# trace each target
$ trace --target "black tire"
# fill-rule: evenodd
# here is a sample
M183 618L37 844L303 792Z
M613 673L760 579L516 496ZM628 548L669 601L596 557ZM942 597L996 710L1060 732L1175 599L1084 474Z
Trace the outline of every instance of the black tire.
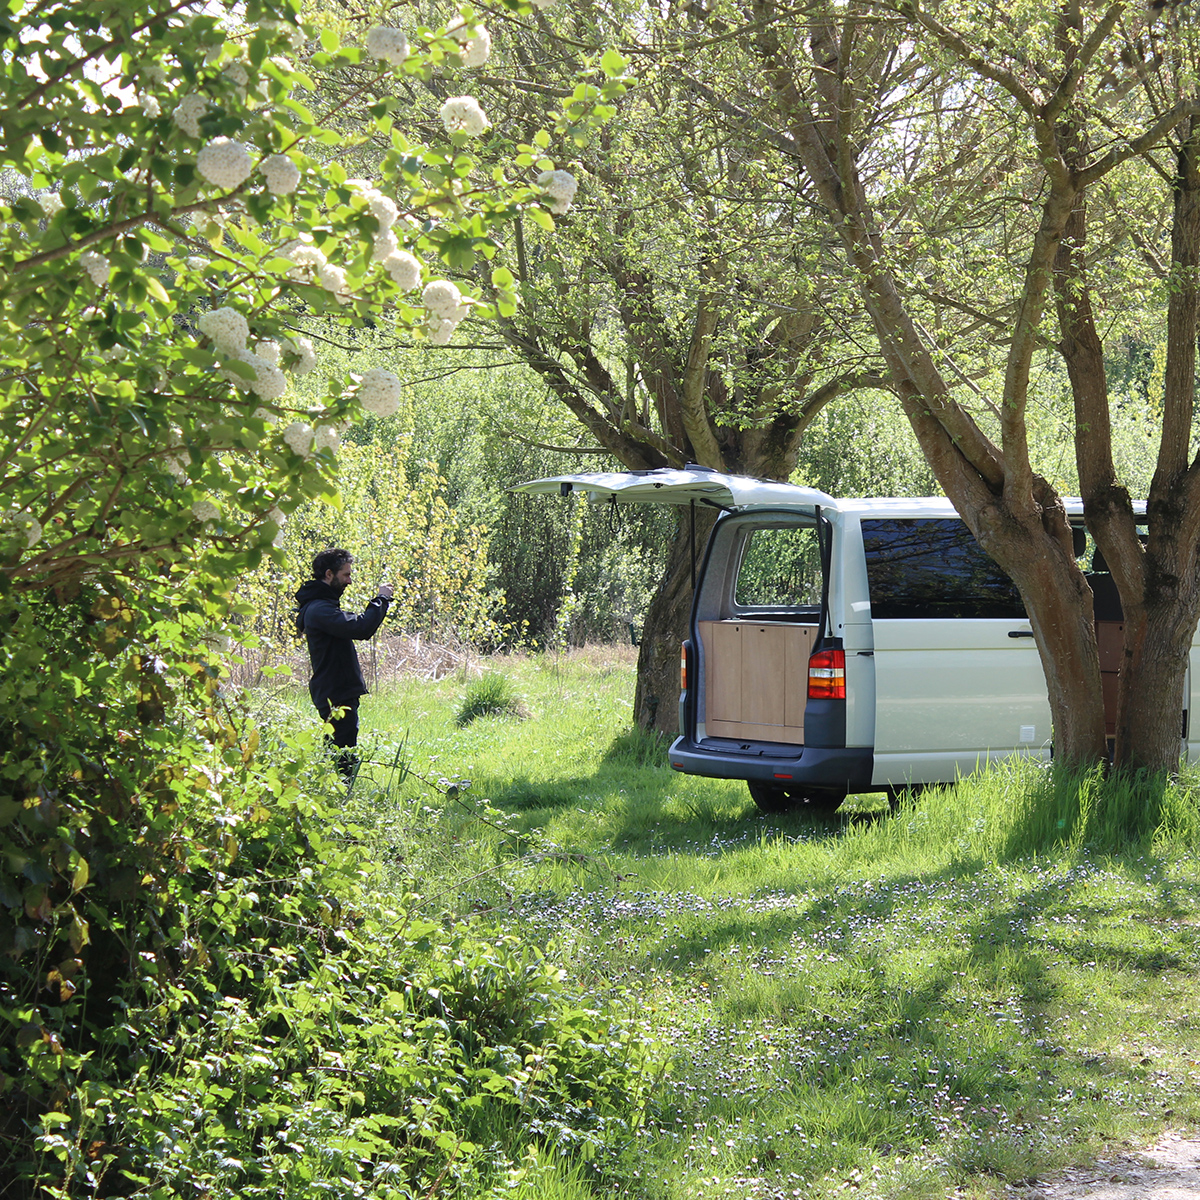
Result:
M753 801L762 813L775 814L790 811L803 811L815 814L828 814L834 812L846 797L845 791L820 791L813 789L802 790L796 787L788 787L748 779L747 786Z

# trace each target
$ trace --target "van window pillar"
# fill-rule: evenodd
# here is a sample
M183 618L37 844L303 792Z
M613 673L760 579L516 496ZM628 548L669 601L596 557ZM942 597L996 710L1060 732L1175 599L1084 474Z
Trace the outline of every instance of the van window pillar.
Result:
M827 638L834 638L829 615L829 581L832 557L832 523L822 515L821 507L817 505L814 510L821 569L821 608L818 623L818 634L814 649L821 647Z

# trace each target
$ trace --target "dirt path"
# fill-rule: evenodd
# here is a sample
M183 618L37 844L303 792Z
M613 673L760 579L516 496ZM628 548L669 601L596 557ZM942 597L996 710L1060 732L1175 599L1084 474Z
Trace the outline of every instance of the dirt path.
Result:
M1081 1168L1073 1168L1047 1177L1027 1186L1008 1188L1008 1195L1015 1200L1200 1200L1200 1138L1169 1133L1154 1146L1143 1151L1124 1154Z

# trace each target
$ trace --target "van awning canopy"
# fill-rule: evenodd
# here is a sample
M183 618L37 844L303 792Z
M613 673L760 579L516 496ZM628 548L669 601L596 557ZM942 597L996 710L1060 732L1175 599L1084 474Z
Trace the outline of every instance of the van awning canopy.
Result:
M819 490L779 482L721 473L704 467L690 466L682 469L662 469L639 472L586 473L543 478L516 485L508 490L536 495L560 495L583 494L589 502L646 503L685 505L695 502L726 509L796 507L838 508L838 502Z

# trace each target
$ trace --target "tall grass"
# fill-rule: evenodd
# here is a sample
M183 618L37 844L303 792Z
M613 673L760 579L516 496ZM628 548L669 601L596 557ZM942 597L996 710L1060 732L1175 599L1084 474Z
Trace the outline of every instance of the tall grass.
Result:
M473 721L486 716L499 716L523 719L529 714L510 677L500 671L488 670L467 685L456 718L456 723L462 728Z
M929 789L901 805L891 819L856 817L853 801L843 814L842 856L846 862L902 856L929 869L954 859L995 862L1087 849L1094 852L1122 854L1152 847L1164 851L1192 851L1200 848L1200 785L1195 768L1187 768L1178 779L1106 774L1102 769L1076 770L1014 760L965 778L955 785Z
M428 776L468 777L472 787L452 797L432 793L412 776L397 790L380 771L379 815L405 857L403 887L495 921L542 949L595 995L619 999L656 1037L672 1065L619 1179L581 1171L563 1189L574 1199L617 1192L633 1200L864 1196L934 1200L954 1190L975 1197L1097 1153L1106 1144L1149 1138L1166 1125L1200 1125L1200 801L1195 772L1168 781L1130 780L1015 763L906 799L893 814L884 795L853 797L833 816L762 815L739 782L683 777L669 770L660 741L628 729L633 670L567 656L547 668L535 661L504 663L529 704L531 719L455 725L458 688L414 684L373 700L368 715L389 736L406 729L414 763Z

